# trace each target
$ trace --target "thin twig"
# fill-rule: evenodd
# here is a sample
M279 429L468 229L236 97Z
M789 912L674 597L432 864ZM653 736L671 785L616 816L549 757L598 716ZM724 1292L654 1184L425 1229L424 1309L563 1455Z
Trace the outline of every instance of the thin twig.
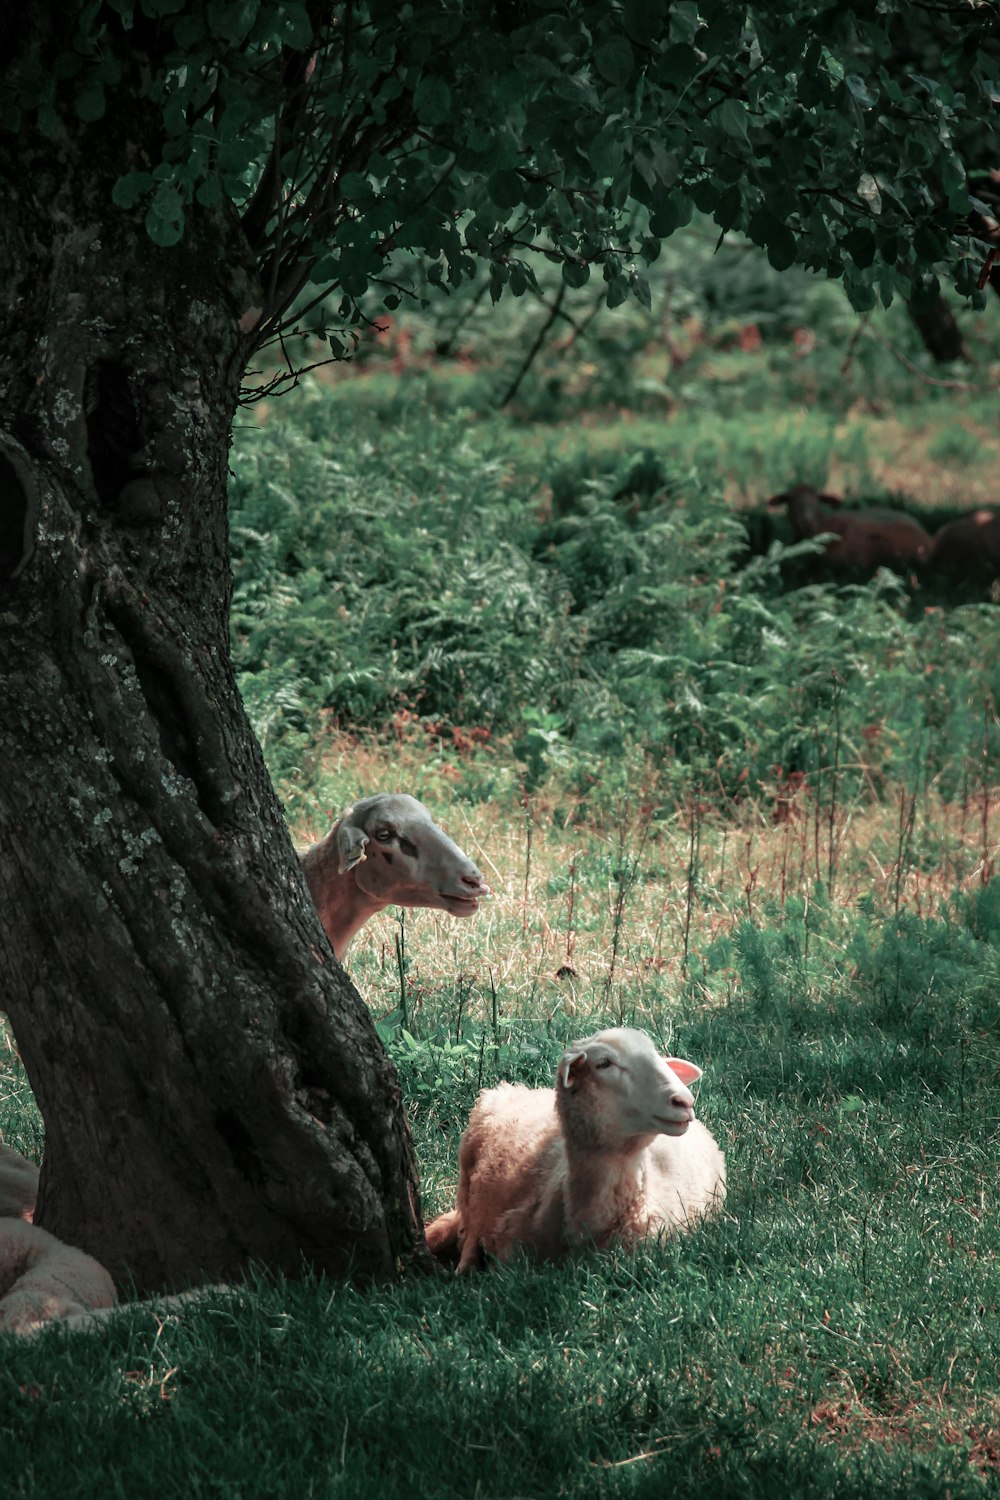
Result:
M539 331L509 388L499 402L501 408L513 400L522 382L542 347L549 331L559 317L566 291L566 284L562 283L547 317Z

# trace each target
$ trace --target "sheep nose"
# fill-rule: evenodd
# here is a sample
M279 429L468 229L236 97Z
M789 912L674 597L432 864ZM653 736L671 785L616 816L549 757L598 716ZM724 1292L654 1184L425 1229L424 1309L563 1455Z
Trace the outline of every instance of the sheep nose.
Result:
M461 878L462 883L477 892L488 894L489 888L483 878L477 870L471 875L463 875Z

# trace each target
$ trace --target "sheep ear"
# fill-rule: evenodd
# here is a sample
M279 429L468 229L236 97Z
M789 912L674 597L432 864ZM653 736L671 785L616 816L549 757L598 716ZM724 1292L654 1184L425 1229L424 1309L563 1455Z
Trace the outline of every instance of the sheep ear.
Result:
M668 1065L685 1086L703 1077L703 1070L696 1065L684 1059L672 1057L665 1058Z
M560 1085L565 1089L575 1083L587 1064L587 1053L583 1050L572 1050L564 1053L560 1063L559 1074Z
M367 858L365 848L369 838L360 828L344 819L337 830L336 841L339 858L339 873L346 873Z

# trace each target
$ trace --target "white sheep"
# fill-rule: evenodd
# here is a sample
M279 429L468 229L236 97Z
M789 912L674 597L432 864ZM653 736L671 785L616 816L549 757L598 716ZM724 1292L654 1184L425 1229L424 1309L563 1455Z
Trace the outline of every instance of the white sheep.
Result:
M0 1218L7 1216L31 1217L37 1198L39 1179L39 1170L34 1164L6 1145L0 1144Z
M504 1261L520 1246L536 1259L555 1259L578 1245L630 1244L665 1230L680 1229L721 1204L725 1195L725 1158L709 1131L694 1116L694 1100L686 1085L702 1076L700 1068L682 1059L661 1057L645 1032L615 1027L573 1044L560 1060L555 1090L503 1084L479 1095L461 1142L457 1206L428 1225L427 1242L434 1255L464 1272L480 1263L483 1251Z
M116 1302L115 1288L109 1273L93 1258L22 1218L0 1218L0 1333L30 1333L53 1321L86 1319L95 1309L111 1308Z
M882 507L872 507L856 510L841 510L841 499L807 485L797 485L767 500L768 509L786 508L795 538L801 540L830 532L834 536L824 544L824 557L833 565L871 572L881 565L899 571L925 562L931 554L932 539L925 529L912 517L901 511Z
M313 900L336 957L342 961L351 939L372 915L390 905L441 909L459 918L474 915L480 899L491 893L478 868L433 821L426 807L410 795L381 793L354 803L321 841L298 856Z

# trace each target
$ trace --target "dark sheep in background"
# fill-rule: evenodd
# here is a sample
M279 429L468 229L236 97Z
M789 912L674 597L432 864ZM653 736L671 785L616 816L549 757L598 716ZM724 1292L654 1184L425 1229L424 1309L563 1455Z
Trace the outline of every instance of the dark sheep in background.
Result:
M947 524L934 534L930 562L936 572L964 578L1000 577L1000 513L985 509L978 509Z
M914 518L901 511L879 507L842 511L840 498L807 485L797 485L770 498L767 503L769 510L786 508L795 538L801 540L827 533L834 534L824 547L824 558L833 565L870 573L881 565L902 572L926 562L933 549L932 537Z

